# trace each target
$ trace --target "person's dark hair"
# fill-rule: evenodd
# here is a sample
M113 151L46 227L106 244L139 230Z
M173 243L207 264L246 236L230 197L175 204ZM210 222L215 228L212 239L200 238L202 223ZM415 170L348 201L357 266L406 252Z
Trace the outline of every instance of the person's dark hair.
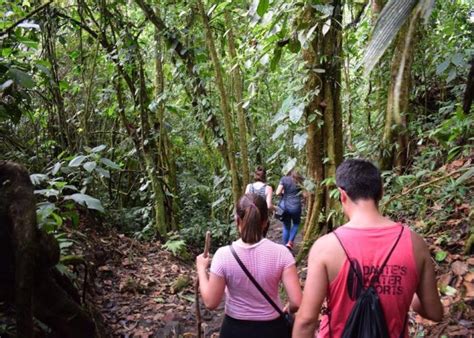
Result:
M377 204L380 200L382 196L383 186L380 172L378 168L368 160L360 159L348 159L339 165L336 171L336 185L347 193L351 200L356 201L360 199L368 199L372 200Z
M296 169L293 168L288 172L286 176L288 176L292 178L294 183L298 185L302 185L304 180L303 178Z
M254 174L254 181L260 181L264 183L266 182L266 169L262 166L260 165L256 167Z
M253 193L249 193L242 196L236 206L236 212L237 216L240 220L240 234L243 241L250 244L256 243L261 240L268 225L268 209L266 201L262 196Z

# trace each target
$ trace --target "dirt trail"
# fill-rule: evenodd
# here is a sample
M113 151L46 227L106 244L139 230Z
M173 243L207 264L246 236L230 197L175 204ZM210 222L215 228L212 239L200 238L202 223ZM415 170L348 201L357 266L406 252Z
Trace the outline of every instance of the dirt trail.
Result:
M186 262L179 260L163 249L159 242L141 242L114 232L99 235L90 231L86 232L87 244L82 249L87 258L96 263L92 267L94 284L89 293L89 298L100 311L112 337L196 337L194 293L195 268L193 262ZM445 259L437 264L438 282L443 293L442 299L448 314L443 322L435 325L422 319L414 314L410 315L411 336L427 336L470 337L474 336L473 318L474 292L474 258L458 254L463 243L454 240ZM207 311L201 303L201 312L205 337L217 337L224 313L223 302L215 311ZM273 221L267 237L277 242L281 240L282 224L278 221ZM435 234L426 238L434 255L441 250ZM304 279L307 262L302 262L298 268L300 277ZM298 234L296 244L300 243L302 234ZM216 247L211 246L211 252L215 252Z

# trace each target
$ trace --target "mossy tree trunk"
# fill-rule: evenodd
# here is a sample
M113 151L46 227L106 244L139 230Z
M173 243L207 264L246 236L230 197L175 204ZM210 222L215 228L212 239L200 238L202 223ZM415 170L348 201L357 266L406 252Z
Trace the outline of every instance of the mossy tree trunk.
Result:
M237 107L237 114L239 130L239 144L241 156L242 180L242 186L246 187L250 179L249 170L248 148L247 143L247 129L245 117L245 113L243 107L243 82L237 56L233 26L232 17L226 9L225 14L225 20L228 25L228 42L229 54L232 59L232 69L234 94Z
M343 151L342 118L340 95L342 60L342 50L341 46L342 34L340 24L342 17L342 6L341 1L325 1L335 7L334 8L329 29L325 28L324 21L318 20L315 9L308 5L303 10L302 19L310 28L319 23L309 47L303 50L303 57L307 66L309 74L305 84L305 92L314 93L305 107L305 112L308 138L306 147L307 165L307 177L317 185L314 192L309 193L306 220L304 226L304 240L302 248L298 255L298 260L303 257L314 240L323 233L331 230L333 226L333 218L328 217L336 206L334 199L330 197L330 191L336 187L327 178L334 178L337 165L342 161Z
M232 182L232 190L234 203L237 203L241 193L241 187L239 181L235 156L235 145L232 124L232 118L229 104L228 95L225 89L224 82L224 78L221 64L218 57L213 35L210 25L209 20L201 0L198 0L197 4L198 4L199 11L203 21L204 27L206 44L214 67L215 78L220 98L220 106L223 116L228 149L227 150Z

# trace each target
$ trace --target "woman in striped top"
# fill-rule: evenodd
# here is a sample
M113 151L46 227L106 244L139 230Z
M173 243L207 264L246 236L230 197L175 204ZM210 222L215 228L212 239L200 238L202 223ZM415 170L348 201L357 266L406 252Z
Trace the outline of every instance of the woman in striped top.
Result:
M218 249L213 257L209 274L207 270L211 260L201 255L196 258L196 263L202 298L207 308L214 309L219 305L225 293L225 316L220 333L220 338L263 338L267 337L276 338L288 338L288 332L285 321L276 310L263 296L245 273L233 255L229 245ZM268 226L268 209L264 199L256 194L245 194L239 201L236 207L236 221L241 238L231 244L237 255L253 277L278 307L282 308L278 290L281 281L287 293L289 303L288 310L294 313L299 307L302 296L294 258L290 252L283 245L275 243L263 237L263 232Z

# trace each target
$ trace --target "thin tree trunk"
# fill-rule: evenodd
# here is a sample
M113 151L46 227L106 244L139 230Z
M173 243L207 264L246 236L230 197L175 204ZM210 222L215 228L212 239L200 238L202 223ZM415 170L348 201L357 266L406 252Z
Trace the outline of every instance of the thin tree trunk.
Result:
M210 108L208 95L203 82L198 73L194 54L191 46L185 45L179 40L179 33L178 31L166 26L164 22L158 14L143 0L134 0L143 11L145 15L150 21L160 32L166 41L168 45L173 46L175 55L181 59L185 65L186 72L191 80L191 85L186 87L189 89L191 102L193 108L200 117L206 121L207 128L212 134L215 139L220 139L217 148L221 154L227 168L230 169L227 141L220 133L219 124L216 117ZM204 133L202 133L204 142L209 143ZM184 81L186 86L188 81ZM207 103L202 104L203 100Z
M237 106L237 112L239 131L239 142L241 155L242 175L242 186L246 187L250 179L249 170L248 148L247 143L247 130L243 105L243 84L240 69L238 62L235 44L235 40L233 30L233 25L232 18L227 9L225 12L225 20L229 27L228 36L228 43L229 53L232 59L234 93Z
M170 193L165 196L168 209L172 211L171 213L167 213L167 222L171 227L172 229L176 230L177 226L175 216L177 213L177 194L177 179L176 166L171 142L170 142L167 131L165 127L165 107L164 96L165 80L163 72L163 55L161 51L161 37L157 28L155 34L156 51L155 60L155 100L158 100L157 109L154 126L155 126L155 131L153 131L159 135L159 142L157 142L156 150L159 151L158 157L159 157L157 165L161 166L164 178L167 183L167 187Z
M235 146L232 128L232 119L228 101L228 97L224 86L224 82L222 70L215 45L213 36L207 15L204 9L202 1L198 0L198 5L204 26L206 43L209 51L214 68L216 81L220 96L220 106L223 114L225 130L228 148L227 150L232 180L232 187L234 202L237 203L239 198L241 189L240 187L235 157Z

